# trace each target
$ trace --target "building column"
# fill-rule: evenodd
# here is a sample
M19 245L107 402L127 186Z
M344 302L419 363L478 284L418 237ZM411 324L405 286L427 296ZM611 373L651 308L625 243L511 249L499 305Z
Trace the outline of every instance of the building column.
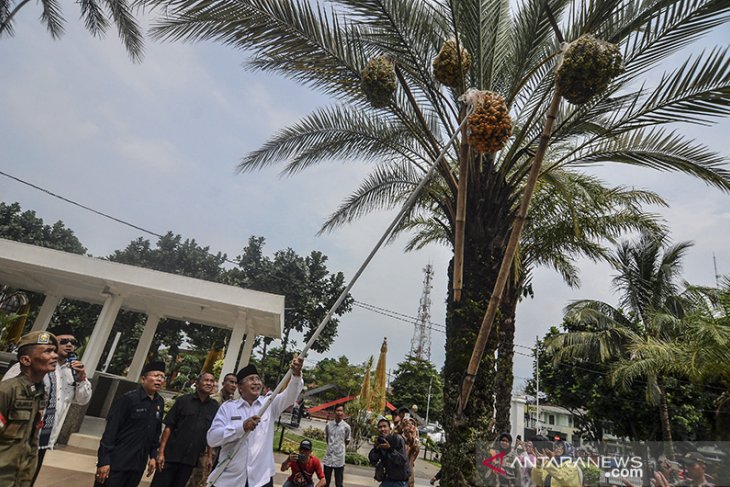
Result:
M62 298L60 297L48 294L45 298L36 318L30 331L42 331L47 330L49 324L56 309Z
M109 294L104 304L85 349L82 360L84 363L87 374L91 377L95 374L98 365L105 346L124 298L120 295Z
M138 380L147 357L158 325L161 317L153 313L149 314L133 358L126 377L129 380L134 381Z
M238 359L241 349L241 345L246 329L246 311L239 311L238 315L233 325L231 337L228 343L219 380L219 386L220 386L226 373L236 373L236 370L233 370Z
M245 341L241 355L238 367L241 368L246 366L249 364L256 335L254 331L250 319L246 319L246 337Z

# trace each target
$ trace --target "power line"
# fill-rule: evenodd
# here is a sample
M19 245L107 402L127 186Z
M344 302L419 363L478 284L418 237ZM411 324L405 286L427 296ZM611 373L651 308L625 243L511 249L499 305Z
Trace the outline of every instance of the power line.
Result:
M122 219L113 216L106 213L83 204L30 182L0 170L1 175L49 195L60 200L73 205L100 216L111 220L139 231L156 237L162 239L164 235L145 228ZM239 266L239 262L228 259L223 253L223 261ZM209 255L218 258L219 256L210 252L205 252Z
M145 233L163 239L163 235L153 231L113 216L58 194L52 191L20 178L0 170L1 175L68 203L103 217ZM419 319L406 314L358 301L354 301L354 305L373 312L398 320L406 322L411 324ZM709 390L724 391L724 389L705 385L700 385L690 381L685 381L678 378L673 378L679 382L701 387ZM446 329L444 325L439 324L428 321L427 323L431 329L446 334ZM516 343L513 343L513 346L534 351L534 347ZM222 260L235 265L239 265L241 263L229 259L223 254ZM514 354L529 357L534 356L515 351ZM582 361L582 363L597 365L605 365L599 363ZM592 369L585 369L583 370L604 374L603 372ZM220 256L210 252L205 252L210 256L218 258ZM638 384L643 382L636 381Z

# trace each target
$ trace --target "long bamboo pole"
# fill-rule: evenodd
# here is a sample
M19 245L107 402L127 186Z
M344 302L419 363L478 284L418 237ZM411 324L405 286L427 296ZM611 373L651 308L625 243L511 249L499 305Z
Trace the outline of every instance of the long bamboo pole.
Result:
M458 404L458 409L460 413L465 410L479 367L479 363L481 359L489 337L495 316L501 302L502 296L515 256L520 237L523 229L531 200L540 171L541 165L546 152L561 99L560 95L555 89L536 153L534 157L518 213L513 225L509 241L502 261L497 279L487 307L467 370Z
M466 208L467 193L469 173L469 146L467 141L466 124L463 124L460 151L460 167L458 183L456 216L455 217L454 248L453 279L453 300L458 303L461 298L461 293L463 286L464 239L465 238ZM462 116L466 119L468 118L466 108L462 108Z
M561 99L561 96L554 87L553 95L537 150L535 154L516 220L513 225L506 251L501 264L498 276L485 313L462 386L462 390L457 405L458 412L463 413L468 401L491 330L514 259L521 234L525 223L526 217L539 174L542 162L546 152ZM562 47L556 63L556 72L562 61L566 46L565 40L547 2L542 3L549 23Z
M448 151L451 144L455 141L467 119L465 116L464 119L449 140L443 147L440 153L389 226L354 275L307 342L298 356L304 358L313 344L315 343L334 313L342 303L377 252L388 239L393 231L413 205L423 189L428 182ZM248 437L250 432L245 432L231 452L225 458L221 458L216 468L207 479L206 487L212 487L226 469ZM287 372L271 394L267 397L257 415L262 416L268 409L275 398L289 381L293 372L290 367Z

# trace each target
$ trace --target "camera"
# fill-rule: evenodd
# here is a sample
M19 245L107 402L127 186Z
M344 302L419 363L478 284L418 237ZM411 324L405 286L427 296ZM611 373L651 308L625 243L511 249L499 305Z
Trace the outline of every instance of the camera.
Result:
M378 445L379 444L383 444L386 443L386 438L383 436L379 436L376 441Z
M304 454L298 454L298 458L297 456L299 462L305 462L307 458L308 457Z

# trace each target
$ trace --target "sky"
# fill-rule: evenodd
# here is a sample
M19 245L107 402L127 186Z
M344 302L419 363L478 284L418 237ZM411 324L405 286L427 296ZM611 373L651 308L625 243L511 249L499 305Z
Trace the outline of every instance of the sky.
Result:
M321 223L370 171L368 162L327 162L290 177L282 177L276 167L239 175L235 169L240 158L315 108L331 102L326 97L278 77L243 70L246 53L214 43L187 44L147 41L143 62L131 63L114 32L98 40L83 30L75 4L65 5L66 35L54 42L38 20L38 5L30 3L18 13L14 38L0 37L0 170L78 202L159 234L171 231L235 258L252 235L266 237L268 252L290 247L302 255L318 249L328 256L331 271L341 271L350 279L394 216L392 212L375 213L330 234L316 236ZM720 274L730 274L730 199L726 195L687 176L614 165L590 169L607 182L653 190L669 201L670 208L653 208L667 220L673 242L695 241L685 260L684 278L693 284L714 285L713 254ZM351 292L356 300L415 317L423 287L423 268L430 263L435 267L430 321L444 324L449 250L444 247L430 247L419 252L403 253L403 239L380 251ZM617 296L611 292L611 270L607 265L581 261L581 288L569 289L553 271L537 269L534 280L535 298L523 301L517 311L516 351L526 355L537 337L561 321L563 308L572 300L588 298L617 303ZM0 175L0 200L34 210L48 224L62 219L94 256L105 256L138 237L155 238L59 200ZM341 321L338 337L326 357L345 355L356 364L378 353L383 336L389 341L388 368L394 368L410 350L413 325L355 307ZM726 156L730 155L724 140L730 132L728 119L712 127L680 126L681 131ZM532 358L518 354L515 358L516 387L531 376ZM444 334L434 330L432 337L432 362L440 369L444 359ZM730 29L726 26L713 32L701 45L728 44ZM313 361L324 356L312 353Z

